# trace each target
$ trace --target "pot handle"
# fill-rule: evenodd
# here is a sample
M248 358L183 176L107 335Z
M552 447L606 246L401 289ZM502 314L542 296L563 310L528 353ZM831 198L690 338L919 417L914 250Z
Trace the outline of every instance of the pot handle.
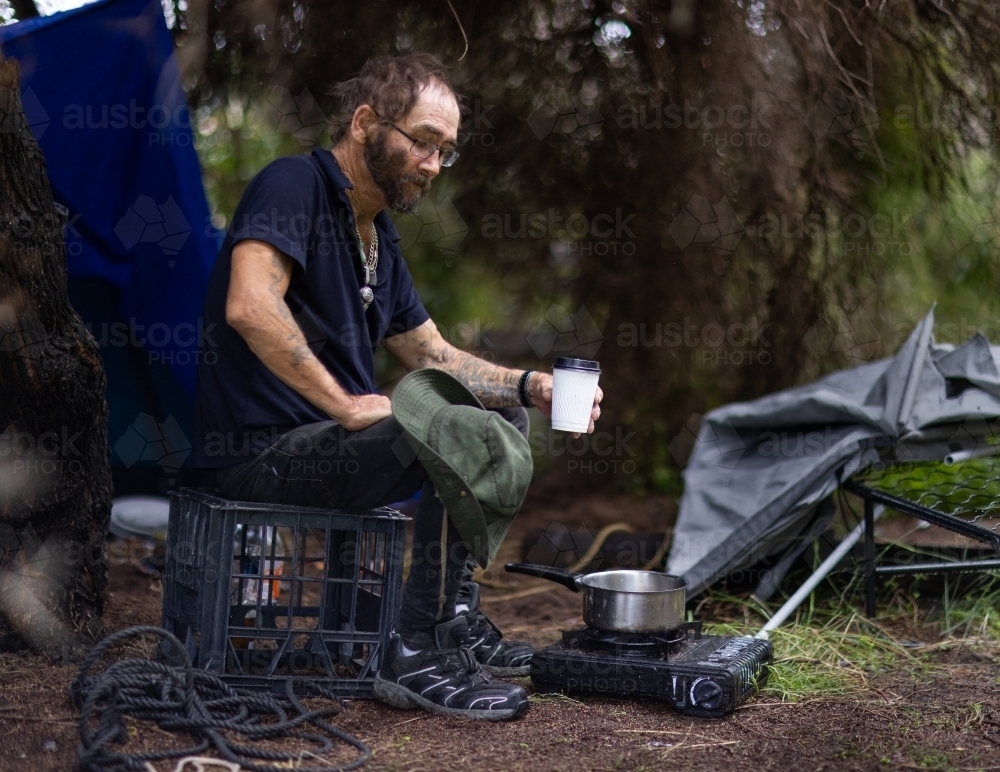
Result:
M504 568L508 572L529 575L555 582L575 592L579 592L582 585L583 574L570 572L563 569L533 564L525 564L507 563Z

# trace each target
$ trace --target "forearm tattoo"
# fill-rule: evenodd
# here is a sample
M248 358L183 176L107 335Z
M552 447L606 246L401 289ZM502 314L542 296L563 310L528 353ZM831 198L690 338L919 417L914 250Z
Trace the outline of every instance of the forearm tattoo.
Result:
M520 401L517 391L518 381L522 371L498 366L457 348L443 341L428 341L420 342L420 354L417 361L419 366L441 369L449 373L465 384L479 399L485 407L490 408L518 406Z
M289 268L284 259L279 254L273 253L272 260L269 291L274 295L275 302L274 307L286 329L284 337L289 349L289 361L293 368L298 369L305 362L312 359L313 355L307 344L306 340L285 301L283 285Z

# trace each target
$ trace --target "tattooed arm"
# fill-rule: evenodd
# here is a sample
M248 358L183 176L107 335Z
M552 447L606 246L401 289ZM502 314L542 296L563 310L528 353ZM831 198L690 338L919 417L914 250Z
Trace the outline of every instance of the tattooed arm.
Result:
M516 406L520 404L517 389L519 379L523 371L495 365L455 347L443 339L432 319L409 332L384 339L384 346L409 370L433 368L448 372L466 385L487 408Z
M480 400L486 408L520 406L517 388L523 370L498 366L457 348L444 340L433 321L429 320L414 330L384 339L384 346L410 371L428 367L444 370L463 382ZM528 393L534 406L547 415L551 415L552 379L551 374L535 371L528 381ZM598 389L592 414L592 419L588 432L594 432L594 422L600 415L600 402L604 394Z
M268 243L254 240L243 240L233 248L226 306L226 322L240 334L253 352L271 372L305 398L353 432L391 415L390 399L380 395L349 395L311 351L303 334L284 299L291 280L294 261Z

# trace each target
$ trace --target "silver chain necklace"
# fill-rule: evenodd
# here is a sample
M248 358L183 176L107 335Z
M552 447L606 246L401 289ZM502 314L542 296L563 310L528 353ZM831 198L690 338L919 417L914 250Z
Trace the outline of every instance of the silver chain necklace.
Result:
M378 252L378 233L372 221L370 247L366 258L364 254L364 245L359 230L356 225L356 230L364 272L364 284L360 291L364 310L368 309L374 298L374 294L369 284L377 284L377 276L376 271L379 257Z

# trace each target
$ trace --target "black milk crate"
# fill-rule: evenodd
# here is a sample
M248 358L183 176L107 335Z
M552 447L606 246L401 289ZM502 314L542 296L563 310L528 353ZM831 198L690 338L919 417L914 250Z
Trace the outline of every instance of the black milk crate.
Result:
M344 697L371 697L373 679L398 616L407 517L387 508L356 512L228 500L196 490L171 491L167 560L164 572L163 627L182 640L194 664L236 686L282 692L291 677L296 692L331 692Z

